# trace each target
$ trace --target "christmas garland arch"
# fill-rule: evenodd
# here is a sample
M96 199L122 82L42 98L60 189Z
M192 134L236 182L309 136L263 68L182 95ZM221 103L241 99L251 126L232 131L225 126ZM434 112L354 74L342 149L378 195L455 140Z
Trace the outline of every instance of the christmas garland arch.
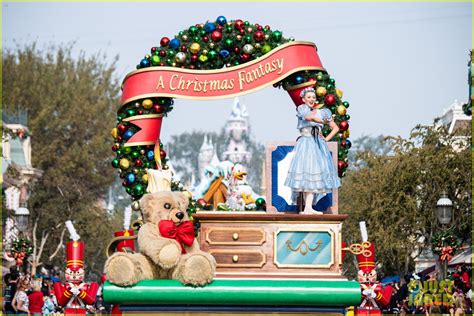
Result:
M213 22L193 25L177 34L171 39L164 37L160 40L160 46L152 47L150 51L137 65L137 69L142 69L150 67L172 67L199 70L212 70L241 65L263 56L283 44L294 41L294 38L284 38L281 31L273 30L267 25L252 24L247 21L239 20L228 21L224 16L220 16ZM149 97L123 104L118 111L116 127L111 132L114 142L112 149L116 153L116 157L112 160L112 166L118 169L120 177L127 193L131 195L132 200L137 200L144 194L148 181L147 168L157 169L156 155L159 155L162 168L166 169L167 158L161 142L155 145L129 146L123 146L140 128L133 124L126 118L146 115L165 116L172 110L174 102L172 98L166 97ZM318 70L303 70L290 75L273 85L289 90L293 87L313 81L318 103L331 110L334 119L340 130L339 134L334 138L338 143L338 168L339 176L343 177L348 166L348 160L347 156L351 143L349 139L349 122L350 116L346 113L350 103L342 100L342 91L336 88L335 81L326 71ZM331 131L326 126L322 132L324 136ZM180 189L175 185L175 189Z

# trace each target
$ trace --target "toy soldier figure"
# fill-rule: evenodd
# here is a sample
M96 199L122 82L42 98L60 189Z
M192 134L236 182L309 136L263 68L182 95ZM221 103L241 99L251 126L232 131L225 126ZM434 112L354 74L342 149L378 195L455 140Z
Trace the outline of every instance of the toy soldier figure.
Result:
M92 282L89 284L83 282L84 278L84 243L78 240L79 237L72 226L72 224L69 220L66 224L73 240L66 243L66 254L67 260L65 274L66 283L64 285L58 282L54 284L54 290L58 304L65 308L65 315L86 315L86 305L93 305L95 301L98 288L98 284L96 282Z
M381 283L377 281L377 273L375 269L375 249L373 244L369 242L365 242L365 250L358 254L357 257L359 267L358 276L358 282L360 283L362 295L362 303L356 308L355 313L357 315L382 315L381 309L389 305L392 293L392 287L390 286L382 287Z

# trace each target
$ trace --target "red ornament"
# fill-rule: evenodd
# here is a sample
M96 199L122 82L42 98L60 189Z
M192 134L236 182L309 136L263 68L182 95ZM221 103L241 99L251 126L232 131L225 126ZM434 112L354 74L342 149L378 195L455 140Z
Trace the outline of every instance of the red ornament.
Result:
M160 45L163 46L167 46L169 44L170 40L168 37L163 37L160 41Z
M195 63L196 61L197 63L198 58L199 57L195 54L194 53L191 57L191 62Z
M264 28L260 25L257 25L256 23L257 29L258 30L262 31L263 29Z
M240 59L242 62L246 62L250 59L250 55L249 55L245 53L241 55L240 54Z
M254 39L258 42L262 41L264 38L264 33L262 31L258 31L254 33Z
M153 106L153 108L154 112L158 113L162 113L164 110L164 109L161 105L157 105L157 104Z
M271 27L268 25L267 26L266 24L265 29L270 30Z
M127 129L127 128L126 126L122 124L118 124L117 127L118 131L123 134Z
M135 166L140 167L144 164L143 163L140 159L137 159L135 162Z
M123 140L122 136L118 136L117 138L117 142L121 143Z
M220 25L218 25L217 28L218 31L222 31L223 29L224 28Z
M160 50L159 54L161 57L165 57L166 55L166 51L164 50Z
M151 49L151 53L154 53L157 49L157 47L152 47Z
M222 38L222 33L219 31L216 30L211 33L211 39L215 42L217 42L221 40Z
M342 171L347 168L348 164L346 162L342 161L338 161L338 170L341 171Z
M164 63L162 62L161 61L159 65L161 66L164 66Z
M207 43L209 40L208 36L204 36L203 39L203 41Z
M331 106L331 105L335 104L336 100L335 96L333 94L329 94L325 97L324 101L326 105Z
M122 186L127 187L128 184L127 181L123 181L122 184Z
M316 78L309 78L308 81L310 82L314 82L316 84L317 81Z
M138 115L142 115L143 113L143 109L142 111L141 109L137 111Z
M183 52L186 52L187 50L187 49L186 45L181 45L180 49L182 53Z
M339 123L339 127L341 131L346 131L349 127L349 125L347 121L342 121Z
M189 64L189 69L195 69L196 67L196 66L191 64L190 66Z
M235 29L242 29L244 25L244 22L241 20L239 19L235 21L234 24Z
M117 149L117 148L114 144L111 148L113 152L114 150L114 153Z
M235 54L239 54L240 50L239 47L234 47L233 50Z
M197 204L202 207L206 206L207 204L207 202L202 198L197 200Z
M160 150L160 155L161 159L164 159L166 156L166 152L164 150Z

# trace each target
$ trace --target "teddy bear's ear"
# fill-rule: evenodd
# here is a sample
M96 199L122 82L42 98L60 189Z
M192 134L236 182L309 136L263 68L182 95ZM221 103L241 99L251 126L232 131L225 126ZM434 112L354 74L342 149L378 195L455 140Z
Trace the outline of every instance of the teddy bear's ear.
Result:
M153 193L148 193L150 194L145 194L140 200L140 207L143 213L144 221L148 221L150 218L152 212L158 207L159 203L159 198Z
M173 192L174 195L176 200L178 201L180 208L180 210L187 210L189 202L189 200L187 197L187 196L180 192Z

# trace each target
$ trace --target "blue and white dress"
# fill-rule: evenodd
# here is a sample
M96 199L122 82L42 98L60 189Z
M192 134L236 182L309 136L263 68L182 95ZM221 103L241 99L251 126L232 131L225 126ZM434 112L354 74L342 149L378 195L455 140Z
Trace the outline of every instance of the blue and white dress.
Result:
M319 132L322 128L324 124L306 120L305 116L311 112L310 106L304 104L297 107L297 112L298 122L297 127L301 134L297 141L294 151L294 156L291 162L285 184L293 190L293 201L297 197L297 193L302 192L311 192L321 194L329 193L332 189L340 187L340 180L330 152L325 140L321 137ZM315 116L323 120L329 120L333 118L329 109L318 109ZM317 201L316 197L313 201L315 205Z

